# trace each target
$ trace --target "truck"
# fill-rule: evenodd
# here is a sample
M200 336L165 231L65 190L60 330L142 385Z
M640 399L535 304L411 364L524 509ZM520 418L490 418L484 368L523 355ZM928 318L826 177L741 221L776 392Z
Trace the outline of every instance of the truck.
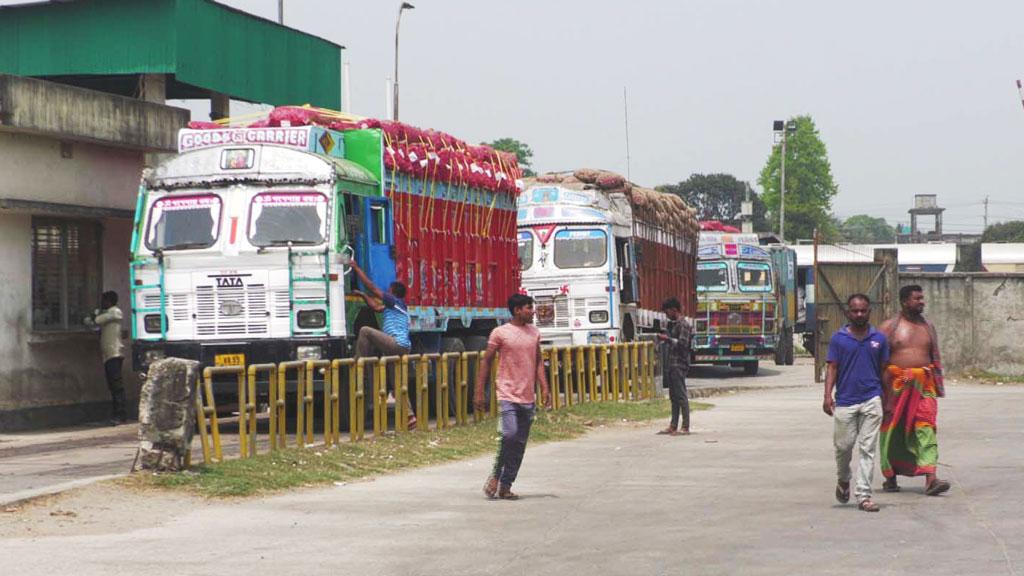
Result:
M361 287L348 262L354 257L376 285L385 290L396 279L406 285L413 353L483 349L489 330L508 319L507 298L519 288L515 203L522 182L515 157L486 147L471 146L447 134L394 122L364 119L320 109L280 107L247 126L195 123L178 134L178 153L143 176L135 213L130 262L132 358L140 372L165 355L198 360L204 367L347 357L360 326L374 324L377 318L353 292Z
M762 245L758 234L727 233L706 230L700 234L697 270L697 312L694 324L693 363L741 367L747 375L757 375L761 360L771 359L778 365L790 365L794 362L793 331L796 319L796 255L793 249L781 244Z
M536 321L545 345L561 346L628 342L663 329L666 319L660 308L666 298L678 297L688 317L696 311L696 280L697 228L693 210L676 196L641 188L610 172L584 169L569 173L553 173L526 180L518 205L518 252L524 290L535 299Z

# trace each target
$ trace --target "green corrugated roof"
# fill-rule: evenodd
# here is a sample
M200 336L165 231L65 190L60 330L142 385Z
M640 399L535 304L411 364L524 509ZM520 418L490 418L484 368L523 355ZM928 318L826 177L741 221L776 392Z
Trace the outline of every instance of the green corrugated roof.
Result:
M224 93L236 99L278 105L307 103L326 108L340 109L342 47L331 42L207 0L82 0L67 2L7 6L0 9L0 72L24 76L75 78L81 86L98 87L89 77L121 78L122 90L127 76L148 73L171 74L168 98L193 97L205 90Z

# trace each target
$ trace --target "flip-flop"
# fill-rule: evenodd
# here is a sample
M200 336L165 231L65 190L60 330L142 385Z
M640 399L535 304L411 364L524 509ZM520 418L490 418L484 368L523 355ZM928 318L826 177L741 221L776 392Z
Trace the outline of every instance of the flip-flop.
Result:
M858 508L863 511L868 512L877 512L880 510L879 506L870 499L865 499L858 504Z
M926 488L924 493L929 496L937 496L949 490L951 486L949 482L944 480L934 479Z
M841 484L837 483L836 487L835 496L837 501L844 504L849 502L850 497L850 493L849 484L844 488Z

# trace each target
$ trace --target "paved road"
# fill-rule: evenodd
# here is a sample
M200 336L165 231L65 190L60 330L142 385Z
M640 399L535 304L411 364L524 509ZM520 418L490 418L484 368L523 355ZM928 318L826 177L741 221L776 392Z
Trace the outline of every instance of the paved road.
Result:
M58 431L0 435L0 505L45 494L54 493L100 480L129 473L137 446L137 427L133 424L113 428L105 426L88 426ZM811 369L803 360L802 365L787 367L766 366L757 377L745 377L741 370L713 367L695 367L689 383L695 394L704 394L711 390L783 386L808 383ZM227 454L238 453L234 445L236 429L227 423L226 430L234 431L224 437ZM199 460L200 454L196 448L195 459Z
M217 503L174 515L155 527L56 537L0 539L5 574L240 574L267 573L336 574L644 574L1024 574L1024 492L1021 488L1024 387L952 386L940 410L941 473L955 483L949 495L936 498L922 496L920 482L906 482L904 493L877 495L883 511L872 515L834 503L830 420L820 413L819 388L809 386L748 392L715 398L716 409L696 414L694 436L671 438L653 435L656 425L599 431L575 441L529 448L518 489L525 497L519 502L487 501L478 492L490 460L484 458L395 475L377 480L250 501Z

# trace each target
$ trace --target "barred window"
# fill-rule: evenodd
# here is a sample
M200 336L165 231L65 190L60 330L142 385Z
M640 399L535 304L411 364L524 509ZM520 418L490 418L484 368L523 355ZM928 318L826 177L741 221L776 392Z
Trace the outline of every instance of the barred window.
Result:
M84 326L84 318L99 306L102 279L101 256L101 226L96 220L76 220L33 217L32 222L32 319L33 329L43 331L73 330Z

